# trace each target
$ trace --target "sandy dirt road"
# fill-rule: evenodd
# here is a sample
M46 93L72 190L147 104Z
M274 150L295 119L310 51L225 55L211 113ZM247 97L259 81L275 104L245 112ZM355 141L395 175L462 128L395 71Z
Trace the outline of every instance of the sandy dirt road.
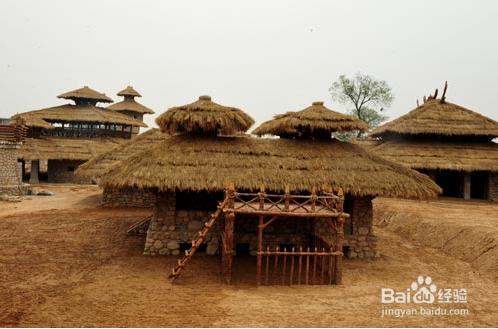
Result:
M148 210L116 209L101 209L95 204L92 208L43 210L35 213L19 212L0 216L0 326L16 327L21 326L119 326L236 326L290 326L334 327L339 326L482 326L494 327L498 325L498 284L494 277L477 271L469 263L447 255L439 249L426 247L416 241L408 240L385 228L376 227L382 258L373 261L346 260L342 286L257 287L245 279L254 268L236 260L234 286L225 286L220 282L218 258L198 255L176 285L169 284L165 277L176 259L172 257L146 257L142 255L143 237L126 236L125 232L127 227L148 214ZM399 318L381 316L380 289L385 286L404 291L421 274L430 275L439 286L467 288L469 296L467 305L469 316L418 316Z

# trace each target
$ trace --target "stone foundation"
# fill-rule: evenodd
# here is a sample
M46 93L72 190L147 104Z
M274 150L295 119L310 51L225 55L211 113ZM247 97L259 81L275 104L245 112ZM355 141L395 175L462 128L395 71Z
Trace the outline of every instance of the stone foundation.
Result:
M68 183L87 184L91 184L92 180L88 178L84 178L74 175L74 171L76 170L78 166L86 161L80 160L48 160L47 171L48 182L55 183Z
M0 141L0 195L5 194L11 196L26 195L27 186L22 184L21 170L17 160L17 150L20 146L20 144L3 141Z
M346 250L346 256L349 258L373 258L378 256L377 247L377 238L374 234L373 229L373 209L371 197L352 197L350 201L350 209L345 209L350 215L350 219L345 222L344 226L345 233L344 246ZM332 245L335 240L335 233L325 222L317 220L315 227L315 235L319 236Z
M495 172L491 172L489 178L489 187L488 196L489 200L494 202L498 202L498 173Z
M209 215L213 211L201 210L190 210L176 209L176 196L174 192L158 194L153 216L147 232L144 254L149 255L180 255L181 244L185 244L183 249L189 249L191 241L197 238L197 233L201 230ZM294 246L311 247L313 235L320 237L331 244L335 243L335 234L330 226L320 219L312 219L308 220L285 218L279 218L264 230L264 249L268 246L273 249L277 246L290 248ZM345 238L344 245L347 250L346 256L352 258L371 258L376 257L377 239L372 231L373 218L372 197L351 198L349 211L352 218L345 224ZM258 241L257 234L258 219L254 216L248 216L236 215L234 238L236 245L253 255L256 254ZM220 220L211 230L206 239L206 254L213 255L218 252L219 240L223 220Z
M127 188L114 188L104 187L102 201L102 205L106 207L132 207L151 208L154 206L156 199L156 195L154 191L149 189Z

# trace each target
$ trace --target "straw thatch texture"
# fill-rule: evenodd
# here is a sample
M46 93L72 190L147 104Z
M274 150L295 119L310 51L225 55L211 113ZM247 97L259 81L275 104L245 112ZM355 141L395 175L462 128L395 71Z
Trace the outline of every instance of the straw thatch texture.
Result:
M424 141L396 141L392 140L381 144L370 149L374 153L386 159L397 162L407 167L419 169L443 169L465 171L493 171L498 172L498 144L492 142L484 143L446 142Z
M226 182L234 182L238 189L258 189L263 183L271 190L281 191L287 183L293 191L309 190L314 186L342 187L347 192L356 195L379 195L403 197L431 197L440 192L440 188L426 176L370 154L358 146L338 141L263 139L251 137L205 137L186 135L178 135L169 138L150 149L135 155L115 165L102 179L103 186L149 188L189 190L221 190Z
M18 158L26 160L87 160L99 154L115 147L125 141L125 139L113 138L78 139L60 138L27 138L18 151Z
M458 105L436 99L437 100L430 100L403 116L375 129L372 134L374 136L381 136L388 133L405 134L433 134L451 136L455 136L459 135L498 137L498 122Z
M68 104L50 108L22 113L13 116L12 119L20 119L24 121L27 126L47 128L40 125L44 121L47 125L50 122L78 122L101 123L106 123L147 127L147 125L140 121L118 112L107 110L102 108L89 105L75 105Z
M126 142L96 156L80 166L78 168L75 173L78 176L88 178L100 178L114 165L120 161L126 161L126 159L138 153L148 149L159 142L164 140L169 137L168 135L163 133L158 129L153 128L147 131Z
M265 122L253 131L253 133L260 136L269 134L284 137L315 136L323 136L330 138L332 132L349 131L355 130L364 131L369 127L362 121L357 119L352 116L339 113L331 110L325 107L322 102L313 102L312 105L298 112L289 112L280 115L276 115L273 120Z
M247 131L254 122L252 118L241 110L236 108L223 106L213 102L209 96L200 96L198 101L185 105L171 108L159 116L156 120L156 122L162 131L170 134L183 133L188 133L212 135L221 134L228 135Z
M139 93L131 86L127 86L127 87L116 94L119 96L127 96L138 97L142 97L140 93Z
M113 100L104 94L97 91L88 87L89 86L85 86L82 88L76 89L59 95L57 96L58 98L69 99L86 99L93 100L99 102L111 103L114 101Z
M154 114L153 110L137 102L133 99L126 99L122 101L111 105L106 108L106 109L115 111L119 112L120 111L130 111L139 113L144 114Z

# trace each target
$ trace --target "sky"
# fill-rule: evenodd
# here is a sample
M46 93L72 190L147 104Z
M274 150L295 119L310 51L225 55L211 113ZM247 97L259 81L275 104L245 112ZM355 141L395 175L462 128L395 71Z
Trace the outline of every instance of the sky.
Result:
M87 85L110 96L116 101L120 99L116 93L127 85L133 85L143 96L139 101L157 112L146 118L146 123L153 127L155 117L171 107L193 102L201 95L211 95L215 103L242 108L256 120L256 125L271 118L276 114L305 108L314 101L323 100L328 107L345 113L347 107L332 101L328 89L340 74L352 75L359 71L385 81L392 87L395 100L385 114L392 119L404 114L415 107L417 100L448 83L447 100L464 106L497 120L498 62L498 1L343 0L261 1L213 0L209 1L97 0L50 1L2 0L0 4L0 89L3 100L0 106L0 117L9 117L16 113L59 105L67 102L56 98L58 94Z

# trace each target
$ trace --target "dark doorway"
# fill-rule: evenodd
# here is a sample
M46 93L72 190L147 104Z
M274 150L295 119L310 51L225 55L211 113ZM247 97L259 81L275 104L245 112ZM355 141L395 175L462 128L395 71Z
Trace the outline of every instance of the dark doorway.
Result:
M474 199L482 199L486 200L488 199L489 177L489 173L480 171L478 172L473 172L471 175L471 198Z
M464 175L463 172L444 170L436 172L435 180L437 185L438 185L443 189L442 196L450 197L463 198L463 179Z
M249 255L250 253L250 244L248 243L237 243L236 246L236 255L238 256L245 255Z

